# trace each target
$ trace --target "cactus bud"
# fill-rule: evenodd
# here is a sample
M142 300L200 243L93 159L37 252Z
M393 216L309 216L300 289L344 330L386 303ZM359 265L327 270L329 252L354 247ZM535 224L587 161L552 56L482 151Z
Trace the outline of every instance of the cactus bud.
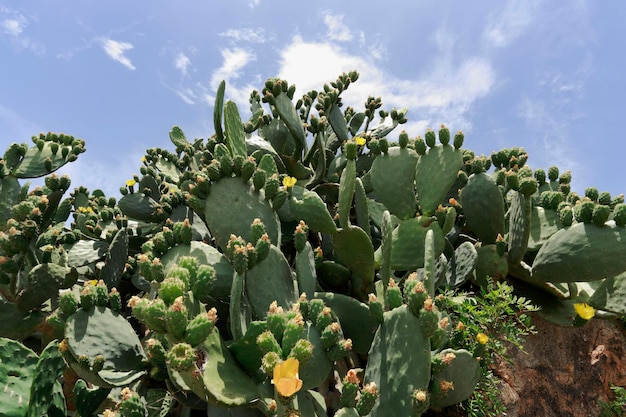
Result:
M252 177L254 187L257 191L263 188L265 184L266 180L266 173L265 171L261 169L256 169Z
M100 354L95 356L91 367L93 372L98 372L102 370L104 366L105 358L103 355Z
M186 289L185 282L177 276L168 276L161 284L158 292L160 297L167 305L171 305L175 300L177 298L183 295ZM180 268L183 270L188 274L187 270Z
M611 213L609 206L597 204L594 208L592 214L592 222L597 226L603 226L608 219Z
M513 171L508 171L506 175L506 181L509 188L513 190L518 191L519 189L519 178L517 173Z
M570 205L568 204L560 209L558 212L559 218L563 227L568 227L572 225L574 218L574 214L572 209Z
M459 130L455 135L453 139L453 145L455 149L459 149L462 147L464 140L464 136L463 132Z
M613 210L613 217L615 222L617 226L625 226L626 224L626 204L622 203L617 203L619 204L616 204Z
M282 207L286 200L288 196L288 192L283 189L279 189L278 191L272 200L272 207L274 211L278 210Z
M340 360L348 355L352 348L352 339L345 339L332 346L327 352L328 359L332 361L332 362Z
M184 335L188 320L187 315L187 309L184 304L182 295L175 299L171 306L167 309L165 322L167 331L176 341L180 341Z
M59 296L59 307L65 316L69 316L73 314L78 308L78 300L74 294L70 291L63 291Z
M145 346L148 357L153 366L162 367L166 365L167 353L163 345L159 340L154 338L150 338L145 342Z
M84 310L89 310L95 306L96 302L96 293L94 287L88 283L86 283L80 294L80 301L81 305Z
M571 172L568 170L566 170L559 178L558 180L560 184L567 184L571 183L572 175L571 177Z
M356 407L357 400L357 396L359 392L359 381L356 369L350 369L347 373L343 380L343 385L340 399L340 403L342 407L352 408Z
M192 346L197 346L204 342L215 326L215 322L217 321L217 311L215 308L211 308L207 313L202 313L193 318L187 325L185 333L185 342L189 343Z
M268 375L272 375L274 367L278 364L281 360L280 354L274 351L269 351L263 356L261 364L261 368L264 373Z
M386 154L388 152L389 144L386 138L382 138L380 139L379 140L379 144L380 150L381 152Z
M392 278L390 278L388 287L385 293L385 299L386 297L385 303L388 307L391 310L395 308L400 307L403 303L402 295L400 289Z
M46 323L56 332L60 332L60 333L64 332L66 322L58 310L53 312L48 316L46 318Z
M610 206L611 202L611 195L610 193L605 191L605 192L600 192L597 200L599 204Z
M589 187L585 189L585 197L588 197L591 201L595 202L598 201L599 195L598 189L594 187Z
M295 345L303 336L303 329L304 323L301 314L297 313L296 317L294 319L287 321L283 335L283 338L281 343L282 347L282 353L283 357L288 356Z
M162 299L158 298L152 300L146 304L143 312L145 323L149 328L155 332L160 333L166 333L166 316L167 308L165 303Z
M369 382L371 383L366 384L361 391L361 394L356 406L356 410L360 416L365 416L369 414L373 408L378 398L378 390L376 384L373 382Z
M122 391L123 399L119 406L117 411L118 411L121 417L147 417L148 413L145 404L137 393L131 392L127 387ZM129 390L127 394L125 394L125 390Z
M347 159L349 160L353 160L356 158L358 150L358 146L354 140L350 140L345 143L344 148L344 153Z
M372 293L368 295L368 306L370 311L370 315L376 322L380 324L383 322L384 312L383 304L378 300L375 294Z
M171 349L168 353L167 358L168 363L171 368L175 370L180 372L189 370L193 367L196 359L195 352L192 346L186 343L176 343Z
M296 250L300 253L305 248L307 240L308 234L309 229L305 222L301 220L299 224L296 226L294 234L294 242Z
M428 294L425 287L423 282L416 279L414 279L415 284L407 286L409 287L408 289L405 283L405 297L406 297L409 310L416 316L419 316L420 312L424 306L424 303L428 297Z
M108 290L103 280L99 280L94 288L95 288L95 292L96 296L95 303L98 306L106 307L108 303Z
M192 240L193 236L192 228L189 219L185 218L184 221L174 223L173 228L173 232L176 243L185 244L190 244Z
M278 175L274 174L266 179L264 188L265 192L265 198L270 200L274 199L278 192L280 188L280 183Z
M562 193L557 191L545 191L541 193L541 204L545 209L549 209L556 210L558 206L564 199Z
M436 137L435 132L428 128L425 134L425 141L428 146L432 148L433 147L436 145Z
M76 359L78 363L79 366L84 369L89 370L91 366L90 364L90 360L88 356L84 354L80 354Z
M554 166L552 166L548 168L548 177L550 181L555 181L558 179L559 175L559 171L558 167Z
M429 399L428 392L423 390L415 390L412 395L411 398L412 407L414 411L415 415L421 415L428 410L429 406Z
M415 140L414 147L415 147L415 151L420 155L424 155L426 153L427 149L426 143L423 138L422 139L419 135Z
M524 196L529 197L534 194L537 190L538 189L538 185L537 180L531 177L526 177L521 180L519 184L519 192L523 194Z
M409 138L407 133L404 129L399 135L399 144L400 148L406 148L408 144Z
M289 357L293 357L297 359L301 364L305 363L312 355L313 351L313 346L309 340L305 339L299 339L292 348L289 354Z
M315 324L315 326L320 333L326 328L326 326L330 325L334 320L331 308L325 306L322 310L318 315Z
M197 270L195 279L192 285L192 292L196 298L202 299L208 295L213 285L217 279L215 269L210 265L206 265L204 264L199 266Z
M587 224L591 223L593 219L593 212L595 207L595 203L587 199L581 200L583 201L578 201L574 207L574 215L577 221Z

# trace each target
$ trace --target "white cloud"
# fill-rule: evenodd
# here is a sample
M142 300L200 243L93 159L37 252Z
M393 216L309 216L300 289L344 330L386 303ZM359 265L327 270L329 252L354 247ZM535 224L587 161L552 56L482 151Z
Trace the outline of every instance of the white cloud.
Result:
M254 8L260 5L261 0L250 0L248 4L250 8Z
M0 35L5 36L11 45L18 50L30 49L34 54L41 55L45 53L45 48L41 43L34 41L24 33L31 20L32 21L37 21L37 17L27 17L18 11L7 8L0 7Z
M212 106L214 99L213 94L217 89L221 80L226 80L228 97L239 104L247 104L250 91L255 88L253 83L248 83L243 86L237 86L233 81L239 79L243 74L242 70L251 62L256 60L256 56L254 53L241 48L227 48L221 50L223 61L222 65L212 73L209 85L211 93L204 93L205 101Z
M541 0L510 0L507 4L503 11L500 15L491 14L489 17L489 22L485 31L484 36L488 43L496 47L504 47L523 34L532 23L537 14Z
M241 41L255 43L265 43L266 39L264 29L260 28L255 29L249 28L244 28L242 29L230 29L226 31L219 34L219 36L226 37L238 42Z
M328 28L328 32L327 36L332 40L340 42L345 42L349 41L353 39L353 35L343 22L343 15L334 15L329 12L325 12L323 18L324 22Z
M126 42L119 42L111 39L105 38L100 38L99 40L106 54L114 60L120 63L126 67L131 70L135 70L136 68L132 63L130 59L125 55L126 51L133 49L133 44Z
M184 76L186 76L188 71L188 67L192 64L189 58L184 53L180 52L179 52L177 56L175 57L174 62L174 67L179 70L182 74Z
M283 49L281 54L279 76L296 85L298 89L296 95L315 89L319 89L324 83L335 80L339 74L355 69L359 70L361 78L344 93L344 102L349 103L358 109L370 95L383 97L383 108L398 107L409 107L410 129L438 125L443 122L447 124L453 129L468 129L472 126L466 115L474 101L489 93L494 85L495 74L490 62L475 56L455 65L444 60L414 79L400 79L372 63L368 57L350 54L340 47L330 43L306 42L297 35L288 46ZM308 59L312 56L325 56L325 66L311 66ZM410 134L422 134L421 130Z
M5 34L16 37L20 35L24 29L25 23L24 19L4 19L0 24Z

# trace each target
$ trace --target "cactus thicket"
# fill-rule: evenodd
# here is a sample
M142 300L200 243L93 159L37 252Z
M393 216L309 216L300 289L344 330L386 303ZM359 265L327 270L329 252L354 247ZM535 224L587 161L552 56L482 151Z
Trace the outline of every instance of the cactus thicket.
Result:
M384 109L381 98L369 97L363 109L343 105L342 93L360 77L354 70L317 90L297 96L295 86L274 77L250 95L248 112L227 98L226 83L219 84L214 109L214 134L207 139L188 139L178 126L169 133L174 149L148 148L137 173L121 186L119 200L81 186L70 190L70 178L53 173L85 152L85 141L63 134L39 134L31 144L11 144L0 160L0 381L0 415L61 415L74 408L79 415L147 416L201 409L213 415L278 416L418 416L470 398L481 376L484 333L476 336L481 349L462 349L453 335L453 317L448 310L454 288L487 287L493 280L525 281L562 306L555 320L577 325L575 305L586 303L596 316L623 316L626 291L626 206L623 199L589 186L581 196L571 190L571 173L554 168L531 170L524 148L505 148L485 158L466 149L463 132L452 133L445 125L412 138L405 130L393 138L392 131L407 121L407 109ZM336 402L322 396L330 383L340 391ZM45 176L43 186L32 188L21 180Z

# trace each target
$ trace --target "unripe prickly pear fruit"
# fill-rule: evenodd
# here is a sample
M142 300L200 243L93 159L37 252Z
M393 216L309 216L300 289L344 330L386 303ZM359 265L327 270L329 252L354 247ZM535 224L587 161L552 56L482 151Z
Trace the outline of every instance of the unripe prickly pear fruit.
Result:
M385 293L386 300L386 304L389 308L391 310L395 308L400 307L403 303L402 294L400 289L392 278L390 278L389 283L387 289Z
M157 299L151 300L145 307L145 312L144 310L145 318L145 323L149 328L155 332L160 333L166 333L166 328L165 321L167 308L164 301L158 297Z
M616 204L613 210L613 217L615 222L617 226L625 226L626 224L626 204L622 203L617 203L619 204Z
M94 372L98 372L102 370L105 362L105 357L100 354L95 356L92 365L91 370Z
M91 366L89 357L83 353L76 358L79 366L84 369L89 370Z
M387 139L386 138L383 138L379 139L379 144L380 150L381 152L386 154L388 152L389 144Z
M597 226L603 226L608 219L611 213L609 206L597 204L594 208L592 214L592 222Z
M563 226L564 227L568 227L572 225L574 218L574 214L572 209L570 205L568 204L560 208L558 212L559 218Z
M561 202L563 202L563 194L557 191L545 191L541 193L541 204L545 209L549 209L556 210Z
M360 416L365 416L369 414L373 408L378 398L378 390L376 384L373 382L369 382L371 383L366 384L361 391L361 394L356 406L356 410Z
M545 183L546 179L546 174L544 170L540 168L535 170L534 175L539 185L541 185Z
M559 184L559 191L565 195L566 197L571 191L571 185L568 183L561 183L563 184Z
M265 226L261 220L257 218L255 218L252 223L250 229L250 238L251 242L255 242L259 239L265 234L267 233Z
M506 175L506 181L509 188L513 190L518 191L519 189L519 178L517 173L513 171L509 171Z
M605 191L606 192L603 192L599 193L598 199L598 203L604 205L610 206L611 202L611 195L610 193Z
M346 357L350 352L352 348L352 339L346 339L340 341L336 344L331 347L327 352L328 359L332 361L332 362L340 360Z
M299 339L291 349L290 354L289 352L289 357L293 357L298 360L300 364L304 364L307 360L311 358L313 351L313 346L309 340L305 339Z
M439 318L437 310L433 303L433 301L429 296L424 303L424 307L420 310L419 317L419 326L422 333L425 337L430 337L434 334L438 327Z
M158 292L159 296L167 305L171 305L175 300L177 298L183 295L186 290L186 286L183 280L182 280L177 276L168 276L161 284ZM183 270L188 273L188 271L181 268Z
M273 174L273 175L266 179L264 188L265 192L265 197L270 200L274 199L280 189L280 182L279 178L277 174Z
M399 135L398 142L400 147L402 148L406 148L408 144L409 140L409 138L407 133L404 129Z
M415 150L419 155L423 155L425 154L427 150L427 146L425 141L424 140L424 139L419 136L415 139L414 148L415 146Z
M175 370L180 371L185 371L191 369L194 365L196 357L195 352L192 346L186 343L176 343L170 350L167 355L167 361L170 367Z
M578 201L574 207L574 215L577 221L587 224L591 223L593 218L593 211L596 204L586 198L581 201Z
M439 141L444 145L448 145L450 141L450 132L448 128L443 124L442 124L440 129L439 132Z
M587 187L585 190L585 197L589 198L591 201L595 202L597 201L599 197L599 193L597 188L593 187Z
M428 410L429 406L429 396L427 391L423 390L415 390L411 397L411 402L415 415L421 415Z
M266 258L269 253L271 245L269 237L266 233L260 237L256 242L254 249L255 254L256 252L256 262L258 263L262 261Z
M246 182L251 178L254 173L256 166L255 159L252 157L248 157L243 163L241 170L241 176L243 181Z
M368 306L370 311L370 315L376 322L380 324L383 322L384 314L384 307L382 303L378 300L375 294L372 293L368 295Z
M298 313L295 318L287 321L281 344L282 348L282 356L285 357L289 355L292 349L295 345L303 336L303 327L304 323L301 315Z
M305 222L301 220L299 224L296 226L294 234L294 244L297 251L300 252L305 248L307 240L308 234L309 229Z
M526 177L521 180L519 186L519 192L527 197L529 197L534 194L537 190L538 189L538 185L537 180L531 177Z
M263 188L265 184L266 180L266 173L264 170L260 169L256 169L252 177L254 187L257 191Z
M424 308L424 303L428 297L428 294L425 287L423 282L415 280L415 285L411 285L408 291L405 285L405 297L406 297L409 310L416 316L419 316L420 312Z
M56 332L60 333L64 332L66 322L62 315L60 311L56 310L46 317L46 323Z
M427 145L431 148L435 146L436 146L436 137L435 132L430 129L427 129L426 133L425 131L425 141Z
M93 308L96 304L96 292L94 286L87 282L81 291L80 296L80 301L81 305L84 310L89 310Z
M463 132L459 130L454 136L453 141L453 145L455 149L459 149L462 147L464 140L464 136Z
M158 339L154 338L149 338L145 343L145 348L148 355L148 358L152 365L156 367L163 367L166 365L167 357L167 353L162 343Z
M567 170L559 177L559 179L558 180L560 184L567 184L571 183L572 176L571 175L571 171Z
M108 290L103 280L99 280L95 287L95 292L96 296L95 303L97 306L106 307L108 304Z
M278 210L282 207L286 200L288 196L288 195L287 191L283 189L279 189L278 191L272 200L272 207L274 211Z
M59 296L59 307L65 316L69 316L73 314L77 310L79 305L78 300L74 294L70 291L63 291Z
M281 343L287 322L287 318L283 311L282 307L277 305L275 300L270 306L266 319L268 329L274 336L279 344Z
M347 159L349 160L353 160L356 158L358 150L358 146L354 140L350 140L345 143L344 148L344 153Z
M185 333L185 342L189 343L192 346L197 346L204 342L215 326L215 322L217 321L217 311L215 308L211 308L207 313L202 313L193 318L187 325Z
M261 368L264 373L271 376L273 372L274 367L281 361L281 357L279 353L272 351L265 353L262 359Z
M212 181L216 181L220 179L222 177L222 173L221 164L218 160L214 159L206 166L206 170L207 174Z
M554 166L552 166L548 168L548 177L550 181L555 181L558 179L559 175L559 171L558 167Z
M324 349L328 349L332 346L338 343L342 336L341 327L338 322L333 322L325 328L321 333L320 337L322 346Z
M334 321L334 318L330 307L324 307L321 312L317 317L316 321L315 326L320 333L329 325Z
M197 297L201 299L208 295L216 280L217 279L215 269L210 265L206 265L204 264L199 266L197 270L195 279L192 285L192 293Z
M356 369L350 369L347 373L343 380L343 385L340 399L340 403L342 407L352 408L356 407L357 400L357 396L359 392L359 381Z
M147 417L148 413L145 405L141 398L137 393L133 392L128 388L124 388L122 391L123 401L119 404L118 411L121 417Z
M262 333L257 337L256 342L259 348L265 353L274 352L280 355L282 352L280 345L271 331L267 330Z
M176 341L180 341L184 336L188 321L188 313L182 296L176 298L166 311L166 328L168 332Z
M173 228L173 232L176 243L185 244L190 244L193 238L192 228L188 218L183 221L174 223Z

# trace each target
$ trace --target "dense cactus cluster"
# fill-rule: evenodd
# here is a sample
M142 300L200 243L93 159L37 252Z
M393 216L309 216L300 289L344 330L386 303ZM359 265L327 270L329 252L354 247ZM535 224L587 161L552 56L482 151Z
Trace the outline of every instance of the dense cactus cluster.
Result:
M138 173L121 186L119 200L79 186L69 193L70 179L53 172L85 151L84 141L62 134L38 135L32 146L12 144L0 160L0 317L4 319L0 335L0 415L63 415L74 409L78 415L137 416L175 414L183 409L201 409L209 415L223 415L220 409L236 407L246 416L389 416L416 416L464 401L472 394L480 377L481 358L487 353L489 335L464 333L448 312L450 289L487 285L496 280L522 281L539 290L538 304L543 297L562 306L551 318L571 326L594 316L625 315L623 296L626 286L626 206L622 195L615 197L590 186L582 196L571 190L571 173L554 168L531 170L524 148L502 149L485 158L465 149L463 132L453 134L445 125L412 138L404 130L393 140L389 134L406 120L407 109L383 110L381 98L368 97L363 110L343 106L341 95L359 77L354 71L297 99L295 86L282 79L270 79L250 96L250 117L243 121L235 102L225 100L225 83L218 87L214 111L214 136L190 141L177 126L169 134L175 150L147 149ZM32 188L19 180L45 176L44 186ZM339 391L335 399L322 396L330 384ZM19 341L42 345L36 353ZM473 339L473 344L459 343L458 337Z

